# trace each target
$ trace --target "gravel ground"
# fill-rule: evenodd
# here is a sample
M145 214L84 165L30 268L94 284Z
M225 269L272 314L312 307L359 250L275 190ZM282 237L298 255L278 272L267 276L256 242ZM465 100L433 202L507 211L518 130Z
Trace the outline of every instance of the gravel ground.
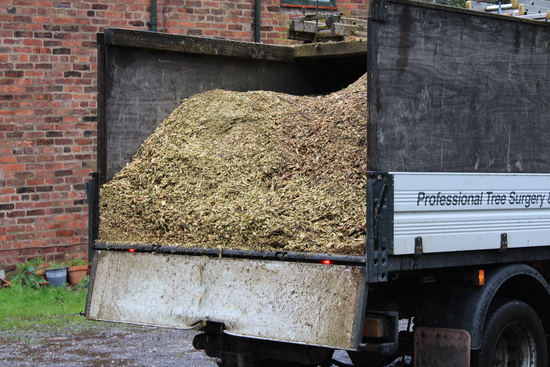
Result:
M213 360L192 347L192 332L179 330L99 322L87 322L83 325L77 324L50 330L32 330L20 331L14 330L2 331L0 338L0 366L29 366L66 367L87 366L91 367L116 366L159 366L217 367Z
M195 350L192 345L193 331L99 322L86 322L82 324L75 324L48 330L2 330L0 336L0 366L83 367L125 366L162 367L174 366L195 367L216 367L215 362L201 351ZM344 364L351 364L343 352L337 352L337 358Z
M72 367L105 367L109 366L156 367L178 366L183 367L217 367L216 363L202 352L194 349L192 343L194 332L190 331L122 324L86 321L78 324L73 324L60 328L50 328L42 326L38 329L24 330L0 330L0 367L11 366ZM344 351L336 351L334 357L336 361L333 366L337 367L350 366L351 362Z

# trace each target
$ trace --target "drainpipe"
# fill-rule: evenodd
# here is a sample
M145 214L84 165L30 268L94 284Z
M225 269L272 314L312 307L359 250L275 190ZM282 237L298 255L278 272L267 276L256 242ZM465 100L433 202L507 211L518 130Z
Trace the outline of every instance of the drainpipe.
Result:
M254 31L254 42L259 43L261 42L260 28L261 26L261 13L260 4L261 0L255 0L254 15L254 21L253 25Z
M149 27L150 25L150 30L154 32L157 32L157 0L151 0L151 21L146 23Z

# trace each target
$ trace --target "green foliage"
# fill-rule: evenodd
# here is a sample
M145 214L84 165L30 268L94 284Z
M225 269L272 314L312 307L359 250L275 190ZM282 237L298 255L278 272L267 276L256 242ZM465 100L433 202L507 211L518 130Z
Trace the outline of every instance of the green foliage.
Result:
M51 261L48 266L48 269L56 269L66 267L68 266L63 263L62 263L55 261Z
M20 263L16 264L16 270L15 274L11 278L12 285L26 287L34 289L40 288L40 284L44 280L34 272L38 269L41 264L40 261L35 259L30 261L26 263Z
M80 258L75 258L73 259L72 259L66 263L66 266L72 267L73 266L81 266L88 265L90 264L86 261Z
M85 306L89 276L78 285L73 287L57 287L43 286L44 279L37 275L34 271L45 268L44 258L36 258L24 263L16 264L16 272L11 278L11 286L0 290L0 329L20 328L27 329L39 324L45 324L57 326L67 322L84 322L85 320L79 313L84 310ZM53 268L67 266L57 263L51 263L49 267Z
M0 330L4 330L16 328L21 329L27 329L31 328L35 325L43 325L60 326L68 322L78 323L82 323L86 321L79 313L85 309L86 297L86 288L53 287L43 287L36 289L30 287L18 286L0 289Z
M89 275L86 275L78 284L74 286L75 288L82 289L87 289L89 285L90 279Z
M27 264L35 267L36 268L40 268L45 266L45 261L44 257L37 257L37 258L29 260L28 260Z

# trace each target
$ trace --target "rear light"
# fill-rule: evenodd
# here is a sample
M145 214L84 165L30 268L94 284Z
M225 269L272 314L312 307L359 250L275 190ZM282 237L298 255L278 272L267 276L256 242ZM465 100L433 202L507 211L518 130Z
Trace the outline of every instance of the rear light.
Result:
M137 250L133 248L131 248L126 251L130 252L134 253L132 252L137 252Z
M327 265L331 265L334 263L330 260L322 260L321 263Z

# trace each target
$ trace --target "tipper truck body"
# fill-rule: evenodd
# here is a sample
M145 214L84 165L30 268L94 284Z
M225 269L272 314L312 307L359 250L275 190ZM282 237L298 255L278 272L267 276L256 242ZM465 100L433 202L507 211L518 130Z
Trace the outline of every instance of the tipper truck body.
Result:
M89 319L198 330L193 344L225 366L326 365L335 349L347 350L356 366L383 366L402 355L413 355L416 366L488 366L504 360L519 366L545 366L547 362L547 335L550 331L550 262L550 31L546 23L401 0L371 1L366 40L286 46L275 46L108 28L99 37L99 171L90 185L90 239L94 257L86 314ZM331 93L344 87L367 73L367 156L364 254L356 255L282 251L264 252L150 244L103 243L97 240L99 188L128 163L145 138L184 98L216 88L236 91L267 90L298 95Z

